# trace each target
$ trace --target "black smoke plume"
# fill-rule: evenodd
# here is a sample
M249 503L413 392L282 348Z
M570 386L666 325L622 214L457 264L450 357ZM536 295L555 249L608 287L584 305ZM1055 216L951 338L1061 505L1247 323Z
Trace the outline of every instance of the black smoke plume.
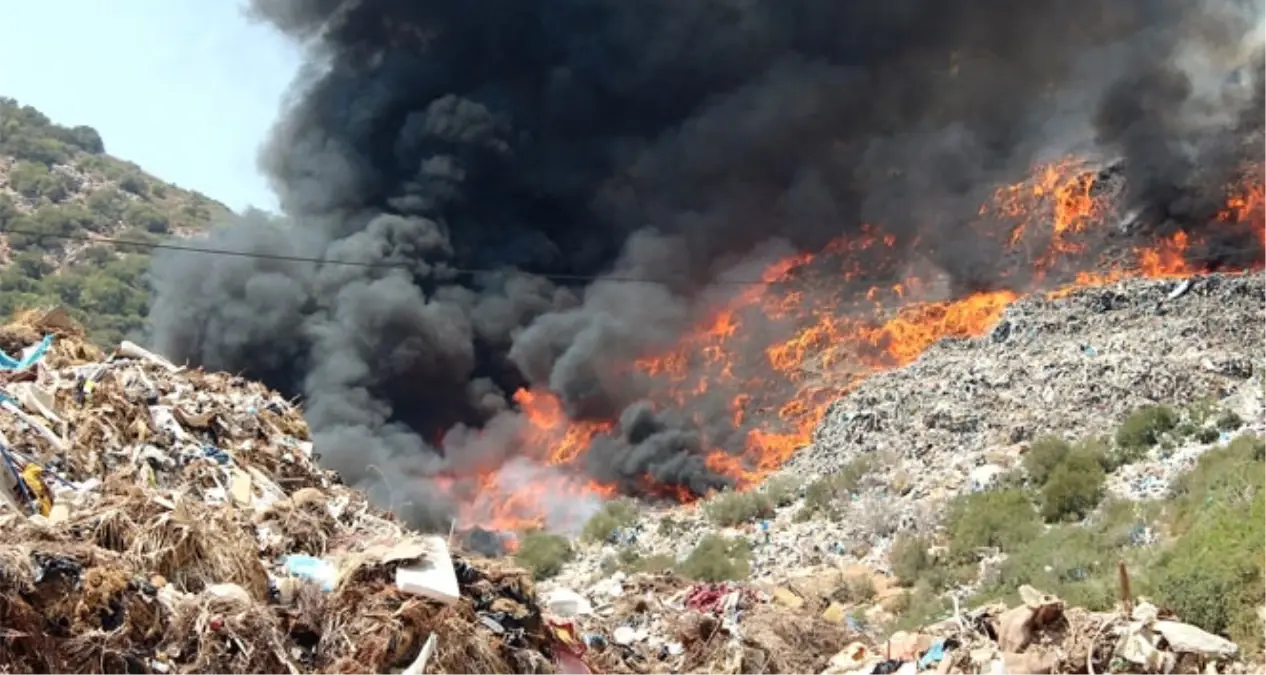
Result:
M1262 260L1261 246L1252 244L1252 222L1223 222L1216 228L1208 227L1225 207L1232 188L1261 183L1266 71L1266 55L1263 51L1261 7L1246 3L1207 3L1194 5L1182 31L1153 31L1140 43L1152 46L1125 56L1123 72L1105 91L1094 118L1098 141L1127 159L1123 162L1127 205L1140 215L1140 222L1160 233L1201 233L1200 246L1190 252L1215 268L1224 265L1239 269ZM1148 53L1168 56L1159 60Z
M1203 147L1227 145L1227 126L1193 123L1196 92L1179 61L1189 43L1249 32L1241 16L1207 17L1209 3L1174 0L253 0L254 14L307 47L310 58L260 160L282 203L283 218L252 213L212 233L208 246L259 253L258 259L164 253L153 262L152 334L157 348L174 359L246 373L303 399L319 450L329 465L419 526L445 523L451 508L430 476L460 476L477 467L499 466L513 452L514 390L528 386L554 390L573 419L614 421L616 431L598 440L587 457L588 474L632 490L653 481L701 492L725 483L703 463L701 432L717 447L742 437L716 410L660 411L644 403L651 382L621 376L618 365L674 341L722 279L751 278L777 253L818 250L828 241L873 222L949 274L959 290L997 285L992 244L965 227L992 185L1016 180L1031 164L1095 136L1106 154L1123 154L1136 200L1191 229L1207 221L1210 179L1194 180ZM295 257L347 261L357 265L296 261Z

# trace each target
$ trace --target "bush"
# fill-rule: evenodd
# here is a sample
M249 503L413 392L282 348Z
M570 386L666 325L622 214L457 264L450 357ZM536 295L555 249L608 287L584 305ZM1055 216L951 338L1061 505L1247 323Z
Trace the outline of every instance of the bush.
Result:
M1196 432L1195 437L1197 441L1207 444L1216 442L1220 437L1220 433L1216 428L1210 427L1202 427Z
M799 488L799 481L789 475L781 475L770 478L760 489L767 495L774 506L779 507L789 506L797 499Z
M144 197L148 195L148 184L145 180L139 173L130 171L123 174L118 180L118 185L120 189L137 196Z
M1266 568L1266 505L1259 492L1249 505L1234 506L1216 502L1202 510L1193 527L1175 542L1163 559L1156 574L1154 589L1158 601L1174 609L1181 619L1214 633L1225 635L1236 641L1251 655L1261 654L1264 627L1257 610L1266 591L1262 581ZM1259 480L1266 467L1257 466Z
M715 495L704 504L705 513L712 522L722 527L733 526L773 515L774 505L768 493L759 491L742 492L728 491Z
M43 198L55 203L63 200L67 197L72 186L70 179L62 173L51 171L45 166L37 163L25 161L17 161L10 170L9 177L11 187L20 194L31 199Z
M1042 531L1042 525L1037 513L1024 492L1013 489L965 494L950 501L946 521L950 555L960 561L974 560L978 549L995 547L1005 552L1010 552L1034 539Z
M1229 410L1225 410L1217 419L1215 425L1219 431L1228 432L1234 431L1240 428L1245 424L1243 420L1236 412Z
M1110 611L1117 599L1117 562L1124 559L1131 573L1136 594L1145 590L1146 574L1157 554L1154 548L1141 546L1144 541L1138 536L1148 527L1155 527L1161 520L1160 505L1154 502L1135 502L1124 500L1106 501L1084 524L1063 524L1048 528L1039 536L1010 554L992 577L987 579L972 603L1002 600L1015 604L1019 586L1029 584L1060 596L1070 605L1083 606L1094 611Z
M574 552L569 542L564 537L539 531L524 533L519 542L519 548L515 556L516 562L532 573L535 579L542 580L557 575L561 570L564 564L574 558Z
M1180 536L1193 526L1210 506L1220 504L1246 510L1263 499L1263 462L1266 457L1266 440L1250 434L1242 434L1226 444L1206 451L1191 470L1178 477L1171 486L1171 505L1170 509L1171 529Z
M151 234L163 234L168 232L170 228L168 218L161 212L152 206L141 202L136 202L127 207L123 218L131 225L140 228Z
M1172 408L1162 405L1151 405L1141 407L1129 414L1118 429L1115 436L1116 444L1122 448L1149 448L1158 442L1162 434L1174 429L1178 423L1178 415Z
M936 562L928 552L930 541L924 537L902 534L895 539L889 553L889 563L893 573L901 585L909 587L914 585L924 573L932 569Z
M95 129L89 126L80 125L63 131L59 136L65 142L91 154L103 154L105 150L103 140Z
M866 454L855 458L843 465L837 473L825 476L807 486L805 494L805 506L814 511L827 511L836 500L857 490L865 476L874 470L876 461L872 455Z
M1022 465L1033 484L1039 486L1044 485L1051 473L1058 464L1063 461L1070 449L1070 444L1063 439L1056 436L1047 435L1037 439L1031 444L1023 456Z
M678 564L678 572L688 578L703 581L715 582L745 579L750 573L749 551L747 543L740 539L729 539L713 533L704 537L685 559Z
M858 574L845 577L841 586L834 590L831 595L831 600L844 604L860 604L870 602L877 596L878 592L872 578L866 574Z
M1041 492L1041 514L1049 522L1057 522L1070 519L1081 520L1097 506L1102 497L1105 477L1101 456L1091 450L1079 447L1069 452L1063 460L1055 466Z
M636 519L636 504L629 499L617 499L608 502L586 523L582 531L582 539L593 542L606 542L620 528L630 526Z
M928 625L946 617L951 611L950 603L927 583L921 582L911 590L904 593L900 600L890 607L896 614L896 618L889 627L892 631L917 629Z

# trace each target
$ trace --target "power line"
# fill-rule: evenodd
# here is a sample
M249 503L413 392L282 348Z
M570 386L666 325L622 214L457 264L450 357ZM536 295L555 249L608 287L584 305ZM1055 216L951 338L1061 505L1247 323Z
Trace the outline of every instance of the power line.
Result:
M110 237L93 237L77 235L48 234L14 228L0 228L0 232L8 234L19 234L36 238L66 240L94 244L109 244L119 246L130 246L154 250L167 250L212 255L289 262L307 263L377 269L410 269L411 263L369 262L316 258L312 257L195 247L166 243L121 240ZM611 281L631 283L665 283L689 280L684 278L675 279L556 273L536 273L531 275L556 281ZM504 270L445 267L443 271L457 275L468 276L499 273ZM711 283L730 285L767 285L771 282L756 280L719 280Z
M129 246L151 250L165 250L210 255L275 261L332 265L376 269L410 269L410 263L370 262L318 258L303 256L196 247L171 243L132 241L103 236L51 234L7 227L0 229L0 233L24 235L39 239L54 239L93 244L104 244L123 247ZM669 283L689 280L683 278L659 278L557 273L533 273L534 276L556 281L610 281L626 283ZM1183 256L1184 260L1191 262L1207 262L1221 259L1230 254L1253 251L1264 252L1259 246L1222 250L1219 255L1195 256ZM775 283L771 281L743 279L735 280L720 279L708 282L715 285L763 286ZM444 267L445 272L463 276L500 273L505 270Z

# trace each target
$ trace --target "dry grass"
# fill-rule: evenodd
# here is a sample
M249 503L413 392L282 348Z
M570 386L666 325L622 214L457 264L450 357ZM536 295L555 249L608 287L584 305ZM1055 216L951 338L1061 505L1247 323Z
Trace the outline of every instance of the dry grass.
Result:
M266 605L243 603L237 600L196 596L178 604L172 614L168 638L160 647L165 654L181 660L183 673L290 673L290 662L286 652L280 621Z
M240 585L254 598L262 601L268 597L268 576L259 559L256 542L232 516L237 513L227 508L215 509L191 500L182 499L176 502L176 508L147 523L135 535L128 552L140 568L157 572L184 592L195 593L214 583L234 583Z

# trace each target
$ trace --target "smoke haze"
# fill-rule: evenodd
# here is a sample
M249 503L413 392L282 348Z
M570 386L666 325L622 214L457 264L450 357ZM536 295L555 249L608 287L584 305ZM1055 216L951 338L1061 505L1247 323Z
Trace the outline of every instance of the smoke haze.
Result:
M511 394L527 386L557 393L569 417L614 425L589 448L584 469L595 479L636 491L645 479L699 493L726 483L703 462L702 437L721 448L740 434L722 409L658 410L644 401L655 380L630 375L620 366L672 342L731 280L758 278L765 263L793 251L813 251L872 222L949 276L955 292L998 286L996 244L965 227L993 186L1024 174L1033 162L1093 144L1104 158L1123 158L1128 201L1149 213L1148 231L1206 227L1231 173L1260 151L1241 142L1262 123L1261 59L1199 47L1238 41L1261 23L1250 2L1175 0L451 0L253 0L253 14L309 48L310 60L260 159L284 207L282 218L252 212L210 234L209 247L359 263L347 265L161 252L154 259L151 318L156 348L174 360L241 372L301 397L323 462L419 527L446 523L452 509L440 480L508 462L518 418ZM1233 88L1223 87L1228 61L1253 64Z

